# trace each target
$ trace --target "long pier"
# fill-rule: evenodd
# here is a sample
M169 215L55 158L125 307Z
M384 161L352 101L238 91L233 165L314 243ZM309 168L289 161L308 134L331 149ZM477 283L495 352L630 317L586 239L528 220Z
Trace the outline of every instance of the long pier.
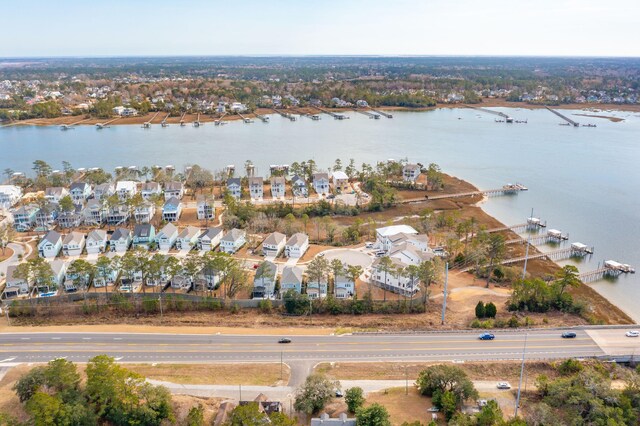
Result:
M500 188L481 191L473 191L460 193L426 196L423 198L407 199L399 201L398 204L407 204L418 203L430 200L435 200L457 198L461 198L481 195L484 196L494 196L515 194L519 192L529 190L524 185L518 184L513 185L509 184Z
M193 127L200 127L201 124L200 119L200 114L198 111L197 115L197 119L193 122Z
M272 110L283 117L284 117L290 120L291 121L296 121L297 119L294 115L272 108Z
M269 123L270 121L270 120L269 116L263 115L262 115L255 113L255 116L259 119L264 123Z
M185 120L186 112L183 112L180 119L179 123L181 127L184 127L186 125Z
M248 124L253 123L253 120L252 120L248 117L245 116L238 111L237 113L241 118L245 124Z
M380 117L380 115L367 111L359 109L352 109L357 113L359 113L364 115L371 119L379 119Z
M524 230L545 228L547 223L538 221L536 222L527 222L519 224L508 226L493 228L487 230L486 233L492 233L504 231L513 231L517 233L525 231Z
M214 121L214 124L217 126L226 124L226 121L223 121L224 118L227 114L227 112L224 112L218 119Z
M579 127L580 125L579 123L571 119L557 111L547 106L545 106L545 108L564 120L568 122L567 123L574 126L575 127Z
M150 128L151 125L153 121L158 115L160 112L161 111L157 111L149 121L143 123L142 127L145 128Z
M375 109L370 107L370 110L389 119L393 118L393 115L389 113Z
M523 262L526 260L533 260L546 258L552 260L561 260L577 256L581 257L590 254L589 251L579 250L572 246L573 247L564 248L544 253L538 253L502 260L504 261L497 262L495 266L500 265L508 265ZM476 267L472 264L471 266L467 266L460 269L461 272L468 272Z
M634 269L629 265L623 264L613 261L605 261L601 267L600 265L597 269L579 274L581 281L585 283L597 281L601 279L606 277L610 277L615 278L622 274L631 273L635 273L635 269Z
M164 127L168 127L168 125L169 125L167 121L170 116L170 114L169 112L161 122L161 126Z
M536 245L550 243L548 242L560 243L569 239L569 234L563 234L559 232L548 232L547 234L530 237L526 239L522 237L505 241L505 244L509 245L516 244L525 244L528 242L532 245Z
M97 129L102 129L109 126L112 123L121 118L122 117L117 117L103 123L96 123L96 125L95 125Z
M465 105L466 107L474 109L491 114L499 116L503 118L504 118L506 123L513 123L514 119L510 116L506 114L499 111L496 111L485 108L472 106L470 105Z
M315 108L322 112L331 116L335 119L340 120L348 119L349 117L342 114L338 114L325 109L317 106L314 106L314 109Z
M60 126L61 130L68 130L73 129L73 126L75 126L79 124L88 120L90 119L88 118L86 118L81 120L67 125L68 124L64 124Z

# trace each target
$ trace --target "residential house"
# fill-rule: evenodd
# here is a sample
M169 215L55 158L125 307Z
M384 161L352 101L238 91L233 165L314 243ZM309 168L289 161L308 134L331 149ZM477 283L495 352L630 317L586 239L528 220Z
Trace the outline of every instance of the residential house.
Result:
M296 175L291 179L292 191L294 196L299 197L308 197L308 190L306 181L301 177Z
M200 193L197 197L197 218L200 220L211 220L215 218L215 214L214 199L213 195L207 197Z
M166 201L173 197L177 198L179 201L183 197L184 193L184 186L182 182L172 181L174 182L169 182L165 183L164 190L164 197Z
M263 413L267 416L271 416L271 414L275 413L279 413L284 411L283 404L279 401L273 401L269 400L267 396L261 393L252 401L239 401L239 405L243 406L255 403L259 404L258 405L258 410Z
M82 205L75 205L74 210L70 211L64 211L59 214L56 219L59 226L66 229L75 228L81 225L84 218L83 207Z
M22 278L15 277L15 272L17 268L17 265L8 265L6 273L6 283L5 288L2 294L2 299L9 299L14 298L19 296L28 295L31 287L32 283Z
M229 178L227 181L226 185L227 189L232 196L237 199L241 199L242 190L241 179L239 178Z
M83 204L91 197L92 193L92 187L90 184L83 182L73 182L70 187L69 192L74 204Z
M175 243L178 237L179 232L177 227L171 223L167 223L156 235L156 241L160 250L170 250Z
M232 254L239 250L246 242L246 232L240 229L234 228L225 234L222 238L220 242L220 251Z
M278 268L273 262L265 261L259 265L254 278L252 297L255 298L272 298L275 294L275 287Z
M134 217L136 222L139 223L146 224L150 222L155 214L156 208L155 204L150 202L145 201L134 209Z
M162 216L162 220L169 222L174 222L178 220L181 214L182 210L182 204L180 200L175 197L172 197L166 201L163 207Z
M102 253L106 251L107 241L107 232L103 230L96 229L89 232L87 236L85 246L88 254L95 254Z
M329 185L329 177L327 173L314 173L313 176L313 187L315 192L320 195L328 195L330 190Z
M332 176L333 184L335 189L340 192L349 190L350 188L349 183L349 179L346 173L342 171L335 171Z
M307 235L303 233L296 233L291 236L287 242L285 246L285 253L286 257L293 258L301 258L309 247L309 239Z
M55 258L59 253L62 247L62 236L58 232L51 230L46 233L37 246L39 255L45 258Z
M271 194L273 198L285 198L285 193L286 185L285 178L280 176L276 176L271 178L270 182L271 186Z
M418 232L412 227L408 225L394 225L376 229L376 248L389 252L394 245L399 242L398 239L410 235L418 235ZM404 234L400 236L399 234Z
M159 183L155 182L147 182L143 183L140 191L142 198L146 201L150 200L156 196L162 193L162 189Z
M149 224L138 224L134 226L133 237L132 243L135 248L139 247L147 250L150 248L151 244L155 242L155 238L156 234L154 225Z
M281 294L285 293L289 290L293 290L300 294L302 291L303 275L303 271L300 267L288 265L284 267L280 281Z
M198 247L200 250L209 251L215 249L220 243L223 233L222 228L218 227L209 228L202 232L198 238Z
M112 269L103 273L96 273L93 280L93 286L96 288L101 288L105 287L114 286L118 278L120 271L116 269Z
M105 200L115 193L115 185L112 183L102 183L104 184L97 185L94 190L94 198L97 200Z
M0 208L7 209L13 206L21 199L22 195L22 190L20 187L13 185L0 185Z
M36 217L39 210L38 206L32 205L25 205L27 206L22 206L13 212L14 223L14 227L17 231L22 232L28 231L35 225L36 221Z
M137 186L136 182L132 181L118 181L115 188L115 192L120 200L121 201L125 201L133 197L137 192Z
M274 232L269 234L262 244L262 251L265 256L270 256L277 257L280 253L285 247L287 239L286 235L278 232Z
M35 284L38 297L49 297L57 295L59 288L63 285L66 273L67 265L65 261L58 259L49 262L53 274L49 280L43 281L37 280Z
M409 182L414 182L417 180L421 173L421 167L417 164L405 164L403 168L403 180Z
M64 236L62 244L63 244L63 254L67 256L79 256L82 252L85 246L85 234L81 232L74 231Z
M132 240L132 235L130 230L125 228L117 228L112 234L109 241L109 245L111 252L122 253L126 252L131 244Z
M381 266L381 258L376 259L372 265L372 272L371 279L373 284L387 290L407 297L411 297L417 293L419 289L419 282L418 277L412 277L403 273L385 272ZM390 257L392 264L392 268L396 270L396 271L403 270L409 265L403 262L399 259L395 257Z
M356 106L360 108L365 108L369 106L368 102L365 100L357 100L356 102Z
M251 199L257 199L259 200L263 198L263 183L264 181L262 177L249 177L248 180L250 196Z
M356 294L355 284L353 280L348 277L344 275L338 275L335 279L334 286L335 298L342 299L351 298Z
M408 242L404 242L396 246L395 245L389 253L389 257L396 258L405 264L412 265L418 265L425 261L432 260L436 255L430 249L420 250L420 248Z
M44 197L47 201L55 203L59 203L62 198L69 195L69 191L63 187L50 187L46 188Z
M321 299L326 298L328 291L328 283L326 278L322 278L318 281L308 282L307 283L306 293L310 299Z
M190 278L184 275L179 274L171 278L171 286L173 289L180 290L186 290L190 288L192 284L192 282Z
M187 249L190 250L198 245L198 238L202 232L199 228L192 226L188 226L180 232L176 241L176 248L183 250Z
M101 200L95 199L97 198L93 198L87 202L87 205L84 209L84 223L91 225L95 225L99 226L103 224L107 217L107 209Z
M90 284L91 277L90 274L84 273L85 274L75 273L68 270L71 268L67 268L64 281L64 290L68 293L73 293L79 290L84 289Z
M47 202L47 203L39 208L36 214L35 219L36 228L40 230L47 230L52 229L55 225L59 212L59 206L54 203Z
M107 224L112 225L120 225L124 223L129 220L130 216L130 211L128 207L124 204L120 204L111 207L107 212L106 216L106 220Z

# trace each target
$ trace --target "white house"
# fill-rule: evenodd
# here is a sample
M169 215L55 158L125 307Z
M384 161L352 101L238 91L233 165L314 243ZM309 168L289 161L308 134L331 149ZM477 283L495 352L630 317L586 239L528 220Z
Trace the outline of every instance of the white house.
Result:
M299 197L308 197L308 190L306 181L301 177L296 175L291 179L292 191L294 196Z
M156 236L156 241L160 250L170 250L176 242L179 233L178 229L175 225L171 223L167 223L160 231Z
M69 195L69 191L63 187L50 187L45 189L45 193L44 197L47 201L58 204L62 198Z
M226 185L227 189L232 196L237 199L241 198L242 189L241 180L240 178L229 178L227 181Z
M276 257L285 247L287 239L286 235L278 232L273 232L266 237L262 244L262 251L265 256L271 256Z
M418 232L412 227L408 225L394 225L376 229L376 247L385 251L389 252L394 245L398 242L398 238L404 237L398 234L411 235L418 235Z
M36 281L36 286L38 294L38 297L48 297L56 295L58 290L63 284L67 268L67 263L62 260L56 259L50 262L50 265L53 275L50 280L44 281Z
M214 200L213 195L208 198L201 194L197 198L197 218L200 220L210 220L215 218L215 213Z
M436 255L430 250L420 250L419 247L407 242L403 242L390 250L389 257L395 258L408 265L418 265L424 261L432 260Z
M38 245L38 252L41 257L48 258L55 258L59 253L62 247L62 236L58 232L51 230L46 233Z
M254 278L252 297L255 298L272 298L275 294L275 287L278 268L273 262L265 261L260 265L259 265Z
M64 255L69 256L77 256L81 254L85 246L85 234L81 232L73 231L66 235L63 240L63 251Z
M110 250L114 252L121 253L126 252L131 244L132 240L131 230L124 228L117 228L113 233L109 241Z
M327 173L314 173L313 176L313 187L315 192L320 195L324 195L328 194L330 190L329 183L329 177Z
M17 203L21 199L22 195L22 190L20 187L13 185L0 185L0 208L8 209Z
M34 205L24 205L17 209L13 212L14 226L15 229L20 232L24 232L32 228L36 221L36 217L39 211L38 207Z
M69 193L75 205L76 204L85 204L86 200L90 198L92 194L92 187L90 184L83 182L73 182L70 187Z
M209 228L202 232L198 238L198 246L200 250L209 251L215 249L220 243L223 233L222 228L218 227L212 227L214 228Z
M28 295L31 287L31 283L21 278L14 277L14 274L17 268L17 265L11 265L7 267L6 276L6 283L5 288L2 294L2 299L9 299L17 297L23 295Z
M183 197L184 193L184 187L183 183L175 181L165 183L164 190L164 196L166 201L173 197L177 198L179 201Z
M106 251L107 241L107 232L103 230L96 229L91 231L87 236L85 246L88 254L95 254L102 253Z
M327 278L323 278L319 281L313 282L308 282L307 285L306 293L310 299L321 299L326 298L328 290L328 283L326 279Z
M145 201L149 201L152 198L162 193L162 189L159 183L155 182L146 182L142 184L140 192L142 197Z
M115 185L112 183L102 183L104 184L97 185L94 190L94 198L97 200L101 200L106 199L115 193Z
M421 173L421 167L417 164L405 164L403 167L403 180L409 182L414 182L417 180Z
M137 186L136 182L132 181L118 181L115 188L115 191L121 201L124 201L133 197L137 192Z
M335 189L340 192L345 191L349 189L349 179L347 174L342 171L335 171L332 175L333 184Z
M201 229L193 226L188 226L180 232L176 241L176 248L181 249L179 250L190 249L197 246L198 242L198 238L201 233Z
M246 232L240 229L234 228L225 234L222 238L220 242L220 251L232 254L238 251L246 242Z
M134 209L134 218L137 223L148 224L152 220L156 210L155 204L150 202L145 201Z
M262 177L249 177L248 180L250 198L256 200L254 199L261 200L263 197L263 181L264 181Z
M178 220L181 214L182 210L182 203L177 197L172 197L166 201L163 207L162 216L162 220L169 222L174 222Z
M380 265L381 259L379 258L374 261L372 268L372 272L371 279L375 285L392 292L408 297L415 295L419 290L419 281L418 277L411 277L405 274L401 274L383 271ZM409 265L396 258L391 256L392 267L400 271Z
M285 178L281 176L271 177L270 183L271 185L271 194L273 198L285 198L285 191L286 185Z
M285 293L289 290L293 290L298 293L301 293L302 289L303 277L303 271L300 267L296 266L288 266L288 265L284 267L280 281L281 294Z
M355 289L355 283L351 279L344 275L338 275L335 279L334 285L335 297L341 299L351 298L356 294Z
M309 246L309 239L307 235L303 233L294 233L289 239L286 243L285 248L285 253L286 257L293 258L301 258L307 250Z

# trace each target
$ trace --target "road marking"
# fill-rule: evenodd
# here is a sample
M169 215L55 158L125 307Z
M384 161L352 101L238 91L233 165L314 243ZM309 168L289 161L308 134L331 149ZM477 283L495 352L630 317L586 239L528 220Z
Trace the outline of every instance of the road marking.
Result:
M51 340L59 340L62 338L58 337L52 337Z
M0 360L0 363L9 362L14 360L15 359L17 358L15 357L10 357L12 358L7 358L3 360Z
M26 337L22 337L21 340L30 340L30 338Z

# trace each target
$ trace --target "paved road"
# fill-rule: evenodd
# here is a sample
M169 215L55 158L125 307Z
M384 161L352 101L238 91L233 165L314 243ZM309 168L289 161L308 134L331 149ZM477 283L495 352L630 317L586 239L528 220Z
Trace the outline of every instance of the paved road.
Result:
M65 357L70 360L82 362L98 354L108 354L123 362L278 362L282 359L286 362L308 361L306 363L329 361L386 361L483 360L520 359L523 350L525 336L523 331L515 332L496 332L496 339L492 341L479 341L476 333L456 332L407 335L294 336L291 344L277 344L278 336L213 335L160 334L74 333L7 333L0 335L0 362L46 362L58 357ZM562 339L559 331L540 330L528 332L527 359L581 357L604 355L611 347L601 347L606 338L597 343L588 332L578 330L576 339ZM640 339L630 339L623 342L626 348L633 346L640 350ZM610 335L624 334L624 329L609 329L598 333Z

